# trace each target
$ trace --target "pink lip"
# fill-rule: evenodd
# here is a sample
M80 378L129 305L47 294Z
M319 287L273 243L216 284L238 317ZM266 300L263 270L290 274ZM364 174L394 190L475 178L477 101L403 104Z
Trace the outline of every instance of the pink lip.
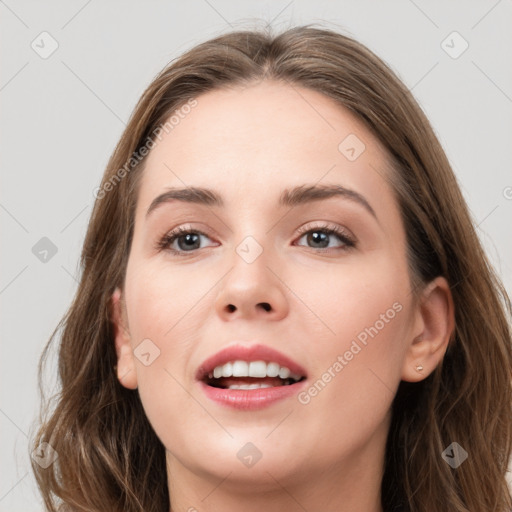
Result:
M306 377L307 375L306 370L296 362L280 352L270 347L258 344L249 346L237 344L234 344L223 349L207 359L201 364L196 373L196 379L201 380L216 367L235 360L252 361L262 360L268 362L275 362L288 368L292 373Z
M208 398L224 406L242 410L249 410L251 411L261 409L268 406L277 401L295 396L307 385L307 381L303 380L294 384L284 386L256 389L250 390L224 389L212 387L201 381L199 384L202 390Z
M203 379L217 366L236 360L251 361L262 360L268 362L275 362L290 369L291 372L301 376L307 377L306 369L285 355L270 347L262 345L254 345L248 346L236 344L224 349L207 359L201 364L196 373L196 377L202 390L208 398L224 406L242 410L254 410L261 409L277 401L294 396L306 385L306 379L290 385L272 387L249 390L216 388L206 384Z

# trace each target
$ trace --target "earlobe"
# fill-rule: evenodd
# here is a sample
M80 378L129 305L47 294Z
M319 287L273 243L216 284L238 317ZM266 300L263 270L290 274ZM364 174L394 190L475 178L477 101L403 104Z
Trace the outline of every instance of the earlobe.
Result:
M117 287L111 298L111 319L114 329L115 346L117 357L117 363L113 371L115 371L118 379L123 386L129 389L136 389L138 385L136 370L133 352L131 345L131 340L124 313L121 292Z
M431 374L443 359L453 333L455 324L453 299L448 282L444 277L438 277L426 286L422 294L417 307L419 331L413 337L407 351L402 372L402 380L410 382L417 382L423 380Z

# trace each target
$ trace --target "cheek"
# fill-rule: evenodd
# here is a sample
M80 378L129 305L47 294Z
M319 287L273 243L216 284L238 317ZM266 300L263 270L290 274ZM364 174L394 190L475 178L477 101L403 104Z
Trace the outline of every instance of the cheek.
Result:
M187 367L193 335L197 336L197 323L189 321L194 315L194 307L205 292L196 279L192 279L183 272L173 272L166 268L150 264L138 265L134 262L132 268L128 267L125 291L132 345L134 351L139 393L147 418L166 446L172 446L172 439L180 435L182 424L176 420L178 412L180 418L198 418L200 410L184 388L183 368ZM187 428L192 436L196 427L196 423L187 421Z
M141 395L164 386L173 388L179 384L172 378L176 368L183 367L187 353L186 349L191 339L192 332L186 321L201 294L201 289L196 280L187 281L183 273L169 271L150 264L138 264L134 261L128 268L125 290L132 348L134 352L139 391ZM147 398L150 404L154 397L150 395Z
M297 309L303 309L306 305L305 315L309 326L316 326L330 350L342 350L347 343L366 329L376 325L379 334L390 333L399 326L406 315L400 315L397 310L403 308L405 301L409 302L407 295L409 289L407 271L405 265L384 254L379 258L351 257L346 266L338 265L331 268L312 268L300 273L292 269L286 278L293 286L294 292L303 304L297 303Z
M128 267L126 286L126 295L128 311L128 317L130 321L130 331L133 336L153 338L167 344L166 340L170 339L187 324L181 320L189 315L194 315L194 310L209 289L213 285L208 283L207 276L203 279L197 277L197 273L186 271L159 262L137 265L131 273Z
M311 350L312 385L298 402L316 407L320 416L325 411L332 411L334 417L353 417L362 413L377 420L385 414L393 398L400 379L402 363L405 353L405 343L410 319L407 271L389 258L374 259L372 265L356 264L350 266L350 271L335 271L326 279L320 280L320 276L309 273L296 288L301 289L304 302L311 306L319 318L312 322L310 318L301 326L303 331L309 334L315 350ZM312 330L312 324L318 325L318 329ZM326 286L318 286L323 282Z

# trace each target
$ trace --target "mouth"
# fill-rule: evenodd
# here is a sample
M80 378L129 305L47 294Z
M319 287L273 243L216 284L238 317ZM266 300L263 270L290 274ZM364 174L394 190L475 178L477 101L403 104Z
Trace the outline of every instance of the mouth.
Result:
M235 344L224 349L206 360L197 370L196 377L206 395L211 399L221 404L241 409L256 409L267 406L276 401L291 397L299 391L307 377L306 369L287 356L270 347L262 345L245 345Z
M282 365L275 361L268 361L260 360L254 361L234 360L218 366L203 376L202 381L207 385L215 388L235 390L246 390L267 388L293 385L305 379L305 375L293 373L288 367Z

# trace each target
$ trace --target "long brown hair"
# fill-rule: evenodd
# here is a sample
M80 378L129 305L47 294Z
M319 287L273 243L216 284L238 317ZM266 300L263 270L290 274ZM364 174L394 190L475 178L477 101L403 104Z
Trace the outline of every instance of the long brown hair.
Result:
M120 386L113 368L116 362L110 306L111 295L116 287L122 287L131 243L138 183L145 162L140 155L173 113L208 91L269 79L323 93L358 116L387 149L392 175L391 183L401 210L407 237L411 282L418 287L441 275L448 279L455 304L455 330L443 361L427 379L417 383L401 382L392 406L392 421L388 438L382 492L383 511L405 510L413 512L509 512L512 502L505 475L512 448L512 382L511 304L506 292L485 256L450 164L425 115L407 89L388 66L363 45L346 36L326 29L303 25L273 36L268 30L235 31L200 44L170 64L152 82L142 96L108 164L97 197L81 255L81 278L74 301L45 347L39 365L42 411L30 450L47 441L59 456L46 470L33 461L32 466L47 509L54 512L60 503L67 510L90 511L169 512L165 449L147 420L137 391ZM60 390L51 409L45 401L42 376L49 348L61 330L58 367ZM454 441L470 454L458 468L451 468L440 455Z

